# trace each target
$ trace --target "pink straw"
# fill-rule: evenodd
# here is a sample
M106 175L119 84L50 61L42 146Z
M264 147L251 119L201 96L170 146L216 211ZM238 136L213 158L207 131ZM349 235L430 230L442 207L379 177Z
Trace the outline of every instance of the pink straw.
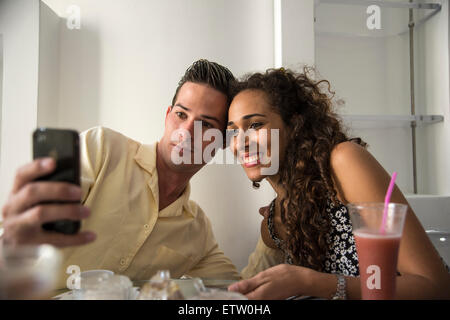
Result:
M389 186L385 197L384 210L383 214L382 223L380 230L380 231L383 235L385 232L386 223L387 217L388 207L392 192L393 192L394 187L397 174L397 172L393 172Z

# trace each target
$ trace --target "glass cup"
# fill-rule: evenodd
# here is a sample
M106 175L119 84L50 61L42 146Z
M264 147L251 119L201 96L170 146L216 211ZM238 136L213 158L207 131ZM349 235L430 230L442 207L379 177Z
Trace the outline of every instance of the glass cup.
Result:
M404 204L393 203L389 203L386 209L386 215L384 219L385 203L354 203L347 205L352 223L358 257L361 286L361 296L363 300L389 300L395 298L398 252L408 206Z
M49 299L54 289L61 266L61 255L55 247L47 245L7 246L3 245L0 249L0 299L26 300L37 299Z
M132 282L127 276L119 275L115 275L114 272L107 270L88 270L90 271L85 271L80 274L80 288L73 290L73 298L76 300L128 300L131 298Z

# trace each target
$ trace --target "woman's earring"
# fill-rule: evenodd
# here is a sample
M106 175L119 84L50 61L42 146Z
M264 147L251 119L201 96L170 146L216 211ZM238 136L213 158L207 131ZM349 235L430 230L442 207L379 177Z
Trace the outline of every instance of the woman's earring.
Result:
M255 181L252 183L253 189L257 190L258 188L259 190L260 184L260 183Z

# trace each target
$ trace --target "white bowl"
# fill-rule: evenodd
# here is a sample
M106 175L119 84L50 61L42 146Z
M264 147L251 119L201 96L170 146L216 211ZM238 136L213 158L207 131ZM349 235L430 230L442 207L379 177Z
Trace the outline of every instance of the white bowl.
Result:
M97 269L93 269L95 270L90 270L84 271L80 273L80 277L82 281L85 280L95 278L97 277L110 276L114 275L114 272L109 270Z

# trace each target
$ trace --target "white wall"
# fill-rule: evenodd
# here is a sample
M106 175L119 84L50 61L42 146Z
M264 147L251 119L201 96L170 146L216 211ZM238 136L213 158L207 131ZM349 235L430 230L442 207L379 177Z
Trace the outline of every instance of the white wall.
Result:
M1 151L1 123L2 123L1 119L3 100L3 56L3 36L4 35L0 34L0 153ZM1 162L1 158L0 156L0 160Z
M107 125L139 140L157 140L162 132L165 109L170 103L177 83L188 66L198 58L207 58L228 66L237 75L254 70L262 70L273 65L273 46L272 1L238 1L173 0L167 1L115 1L103 0L93 1L45 0L47 4L62 16L67 16L66 9L72 4L81 8L81 30L70 30L62 23L60 31L60 66L60 105L59 126L65 126L75 123L80 131L98 124Z
M0 185L0 203L3 204L10 190L14 174L17 168L31 159L31 134L36 126L37 112L38 86L39 32L39 0L1 0L0 5L0 32L3 36L3 97L1 122Z
M314 53L315 49L314 42L314 0L304 0L300 1L296 0L282 0L281 5L282 56L282 66L298 70L301 70L303 65L313 66L315 63L315 57Z
M38 101L37 126L42 127L58 127L59 85L59 67L60 69L59 56L60 47L59 43L60 17L44 3L40 1L39 24L39 48Z

